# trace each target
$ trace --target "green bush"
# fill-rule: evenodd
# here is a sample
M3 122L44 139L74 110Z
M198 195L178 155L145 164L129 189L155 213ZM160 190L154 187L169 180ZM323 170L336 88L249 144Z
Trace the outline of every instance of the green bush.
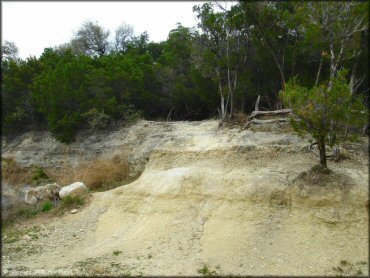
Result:
M46 202L42 204L41 212L42 210L42 212L46 212L50 210L52 210L53 206L53 203L49 200L46 201Z
M78 196L67 196L63 199L62 200L62 206L66 208L76 207L82 206L84 204L84 200Z
M300 85L298 79L294 78L287 83L284 91L280 91L280 96L284 104L292 109L296 117L291 117L290 122L294 130L300 135L307 133L317 142L320 153L320 165L327 169L326 154L326 145L331 147L342 142L347 139L353 140L353 135L350 136L347 131L351 127L363 128L367 124L369 112L361 96L357 96L351 93L350 86L346 79L349 70L344 69L337 72L337 76L329 82L311 88L307 88Z
M45 173L41 167L37 166L36 166L33 174L30 181L32 182L30 183L35 183L37 184L42 181L49 180L49 178L46 173Z
M41 211L44 212L50 211L53 207L53 205L51 201L49 200L47 200L47 201L43 203Z

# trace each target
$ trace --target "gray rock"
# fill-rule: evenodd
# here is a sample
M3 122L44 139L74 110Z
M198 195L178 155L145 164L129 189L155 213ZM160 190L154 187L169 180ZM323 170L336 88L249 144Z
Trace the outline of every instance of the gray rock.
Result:
M31 189L28 190L25 195L25 202L30 205L35 205L37 202L47 200L55 201L55 200L59 199L59 192L62 188L56 183L53 183L42 186L41 186Z
M32 189L30 190L26 193L25 198L24 200L26 204L33 205L37 204L38 200L37 195L37 193Z
M78 212L77 209L73 209L69 212L72 214L74 214Z
M72 197L79 196L80 196L88 192L88 188L81 182L76 182L61 188L60 192L59 190L59 195L61 199L63 199L68 196L74 196Z

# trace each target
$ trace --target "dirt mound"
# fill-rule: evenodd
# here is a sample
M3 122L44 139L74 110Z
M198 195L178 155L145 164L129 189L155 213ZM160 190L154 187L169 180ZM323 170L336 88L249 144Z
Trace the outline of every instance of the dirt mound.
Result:
M305 141L293 135L233 129L219 129L216 121L195 122L156 124L157 131L143 137L141 142L132 147L148 153L148 161L142 174L136 181L109 191L94 193L89 204L76 214L67 214L57 219L43 222L31 243L22 239L5 245L3 255L3 274L48 274L75 275L80 274L131 275L199 275L204 272L226 275L338 275L345 261L345 272L351 275L358 273L367 274L368 242L368 188L367 156L363 154L329 166L335 174L329 175L325 185L316 184L320 179L309 172L301 174L317 163L317 158L310 152L303 152L309 147ZM147 129L154 129L150 122L143 122L131 129L123 141L140 136ZM16 228L20 232L31 234L29 226L39 223L37 219Z

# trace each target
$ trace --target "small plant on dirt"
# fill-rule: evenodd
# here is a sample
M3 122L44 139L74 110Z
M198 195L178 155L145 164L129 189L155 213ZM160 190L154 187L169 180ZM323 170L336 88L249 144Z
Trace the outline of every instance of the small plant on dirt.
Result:
M340 267L333 267L333 271L334 270L340 273L343 273L343 269Z
M354 263L352 263L346 260L341 260L338 267L333 267L333 270L338 273L338 275L342 276L343 275L362 275L363 273L361 267L361 265L364 265L362 262ZM365 261L365 265L368 264Z
M211 276L217 273L215 272L217 271L212 270L206 265L204 263L203 267L197 270L198 273L206 276Z
M44 212L50 211L53 207L53 205L51 201L49 200L47 200L47 201L43 203L41 211Z
M114 250L113 253L113 255L118 256L121 252L122 254L122 251L116 250Z
M66 196L66 197L62 199L62 207L66 208L79 207L83 205L84 204L84 200L81 197L77 196Z
M40 166L36 166L32 176L30 180L31 183L38 184L41 182L50 180L48 176Z

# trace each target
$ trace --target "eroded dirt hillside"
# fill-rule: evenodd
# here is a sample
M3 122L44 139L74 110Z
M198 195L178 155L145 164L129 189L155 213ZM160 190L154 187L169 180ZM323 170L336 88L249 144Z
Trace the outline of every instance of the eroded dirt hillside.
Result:
M57 142L46 134L27 134L3 145L3 156L13 156L24 165L36 163L49 167L91 158L98 154L108 155L123 149L129 153L130 160L141 175L135 182L105 192L93 193L88 204L77 213L46 219L34 219L15 227L20 233L32 235L32 241L21 240L4 244L2 255L2 274L48 274L71 275L75 274L136 275L200 275L204 274L239 275L368 275L368 164L365 142L343 146L343 152L347 158L336 163L328 162L333 172L329 177L316 176L310 172L302 175L317 163L317 159L309 149L307 141L290 133L242 131L238 129L218 129L218 121L160 123L141 121L130 128L122 129L109 134L91 134L68 146Z

